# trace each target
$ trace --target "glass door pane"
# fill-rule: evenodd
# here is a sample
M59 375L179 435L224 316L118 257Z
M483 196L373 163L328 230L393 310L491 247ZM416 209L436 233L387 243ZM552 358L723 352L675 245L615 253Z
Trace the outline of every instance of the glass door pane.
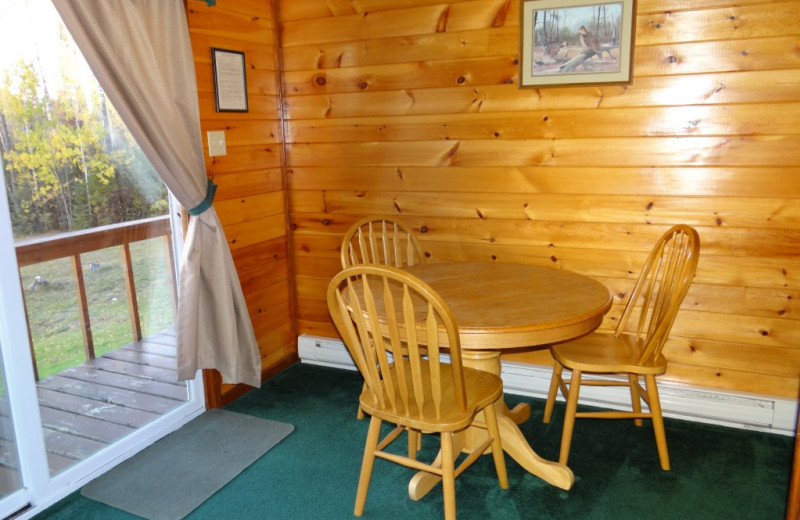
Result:
M3 349L0 370L0 519L34 503L21 517L27 518L81 486L89 477L98 475L203 412L202 381L177 381L176 338L174 323L176 300L176 251L181 245L172 232L177 211L171 210L168 193L97 84L49 0L0 0L0 178L0 258L5 258L0 274L0 342Z
M6 34L27 24L28 30L2 52L15 58L1 66L0 105L3 163L20 277L22 283L45 443L51 475L61 472L188 401L187 385L176 381L176 339L174 330L175 282L167 190L104 95L49 0L4 0L0 32Z

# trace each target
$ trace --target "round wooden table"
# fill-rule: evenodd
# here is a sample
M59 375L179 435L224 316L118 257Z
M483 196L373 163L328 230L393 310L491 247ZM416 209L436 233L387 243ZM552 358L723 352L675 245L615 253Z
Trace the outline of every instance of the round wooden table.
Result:
M403 269L429 284L447 303L454 315L459 329L464 365L500 374L500 354L507 349L545 345L575 338L595 330L613 303L609 290L599 282L573 272L531 265L487 262L483 263L439 263L415 265ZM517 426L530 416L530 408L523 403L511 411L503 403L498 418L504 451L528 471L549 483L563 489L570 489L575 480L570 468L555 462L547 461L536 454ZM415 500L425 495L440 479L433 474L420 472L409 483L409 495ZM462 443L459 448L475 445L486 431L475 427L457 441Z

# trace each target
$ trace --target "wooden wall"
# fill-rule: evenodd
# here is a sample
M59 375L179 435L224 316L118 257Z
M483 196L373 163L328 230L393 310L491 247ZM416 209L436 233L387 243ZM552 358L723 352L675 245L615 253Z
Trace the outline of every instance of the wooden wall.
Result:
M196 66L204 147L207 153L207 130L224 130L226 134L227 154L213 158L206 156L206 168L219 185L214 204L225 231L239 276L262 356L262 373L268 373L296 358L296 333L292 323L290 271L289 265L285 175L283 169L276 29L273 3L266 0L220 0L210 8L205 1L187 0L187 13ZM245 113L216 112L211 57L211 47L244 52L249 111ZM220 392L224 395L238 392L224 384Z
M486 261L535 263L585 273L606 284L617 298L602 327L611 330L621 311L621 303L652 244L673 222L695 225L703 244L698 272L665 352L671 363L666 379L676 382L796 398L800 384L800 193L800 4L794 0L639 0L635 24L634 81L626 86L517 89L519 0L280 0L287 133L286 146L296 280L298 332L335 337L323 296L329 278L339 269L338 248L343 233L360 215L375 214L399 217L417 231L430 261ZM546 351L515 356L539 364L550 364Z

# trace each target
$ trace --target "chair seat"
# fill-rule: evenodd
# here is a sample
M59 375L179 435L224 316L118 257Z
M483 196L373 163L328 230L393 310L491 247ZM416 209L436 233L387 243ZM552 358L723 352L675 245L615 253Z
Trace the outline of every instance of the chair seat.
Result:
M643 364L638 362L643 345L642 341L636 342L631 335L623 334L616 336L612 334L593 333L581 338L562 344L551 345L550 349L553 357L566 368L593 373L628 373L644 375L650 374L657 375L663 374L667 367L667 360L660 352L655 359Z
M466 390L466 411L458 412L452 386L444 385L441 405L440 417L436 417L434 406L430 400L426 400L421 414L412 398L409 404L409 409L405 410L402 403L397 403L397 409L393 409L384 396L387 405L382 406L375 397L372 391L365 388L360 397L360 404L363 410L369 414L402 426L429 432L458 431L470 425L476 412L499 399L503 391L502 379L498 376L484 371L463 367L464 383ZM451 381L452 366L442 362L441 381ZM390 371L397 394L399 390L397 383L397 369L393 364ZM421 365L423 379L427 380L430 371L427 362ZM406 367L406 373L410 381L410 368Z

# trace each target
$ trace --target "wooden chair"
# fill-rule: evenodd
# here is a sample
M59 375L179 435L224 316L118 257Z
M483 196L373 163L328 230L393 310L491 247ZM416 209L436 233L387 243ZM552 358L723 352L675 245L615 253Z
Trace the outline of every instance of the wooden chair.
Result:
M379 217L366 217L353 224L345 234L341 247L341 262L343 268L364 264L376 264L400 267L424 263L425 259L418 241L411 229L399 222Z
M359 400L361 407L371 416L359 479L354 515L362 516L375 458L381 458L411 468L435 474L442 478L445 519L455 519L455 479L490 447L501 488L508 488L505 462L497 424L496 407L503 393L502 380L494 374L462 366L459 334L453 315L441 297L422 281L403 271L392 267L373 265L363 265L345 269L333 278L327 292L328 307L334 322L365 381ZM489 437L455 467L461 446L454 444L454 434L470 426L485 428ZM422 433L438 433L441 438L441 455L431 463L417 461L417 446ZM408 457L383 450L404 432L408 432ZM382 421L397 425L384 438L380 439ZM447 347L450 358L449 364L440 360L441 347Z
M700 246L697 232L689 226L677 225L668 230L658 241L650 253L630 296L614 334L593 333L575 340L549 347L555 362L543 419L546 424L551 418L559 388L567 401L560 451L559 462L567 465L575 419L587 417L613 419L632 418L637 426L641 426L643 417L652 420L662 470L670 469L665 433L655 376L665 373L668 363L662 352L681 303L687 292L696 271ZM581 385L604 386L629 386L633 411L576 412ZM562 376L565 367L573 372L568 386ZM592 378L582 379L585 374L606 375L604 379ZM625 380L607 378L609 374L625 376ZM649 406L649 412L642 412L641 400ZM645 385L640 384L643 376Z

